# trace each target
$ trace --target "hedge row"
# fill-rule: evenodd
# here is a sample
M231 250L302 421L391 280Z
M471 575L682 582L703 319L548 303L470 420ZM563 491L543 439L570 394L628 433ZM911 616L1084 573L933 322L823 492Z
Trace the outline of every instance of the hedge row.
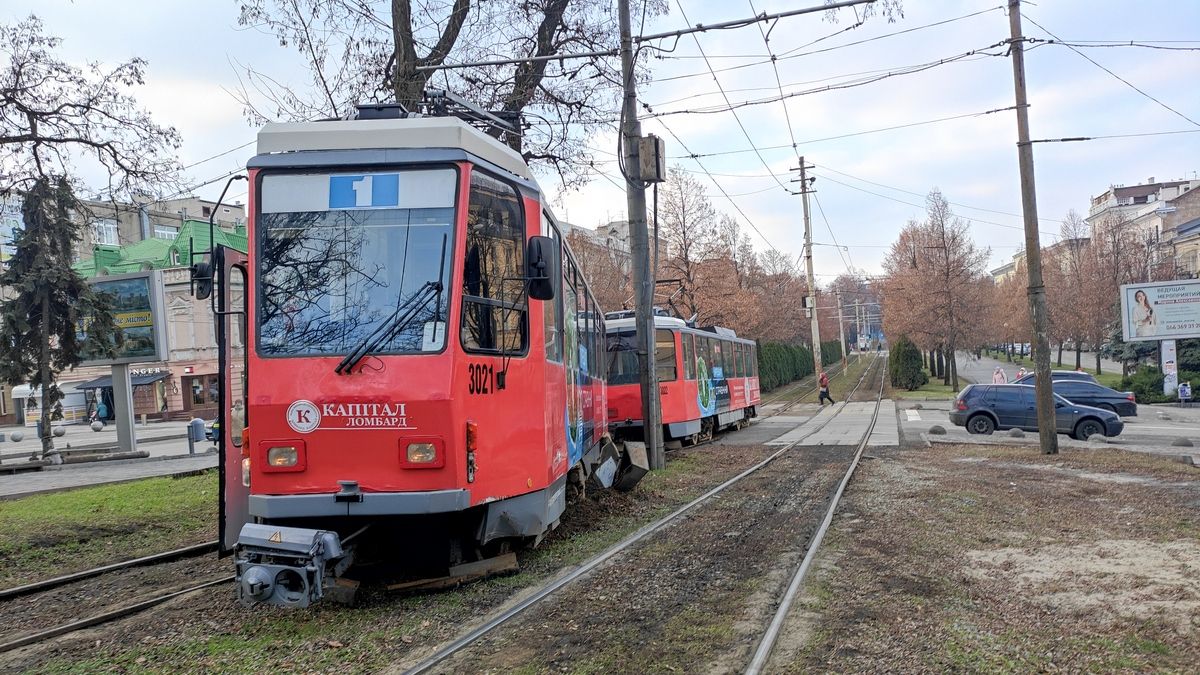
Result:
M813 359L811 350L806 346L801 346L770 342L759 344L758 350L759 374L759 382L761 391L767 391L792 382L813 374ZM822 361L828 367L840 362L842 357L838 339L821 343Z
M757 351L759 370L759 383L761 391L768 391L812 374L814 365L812 353L808 347L769 342L759 344Z

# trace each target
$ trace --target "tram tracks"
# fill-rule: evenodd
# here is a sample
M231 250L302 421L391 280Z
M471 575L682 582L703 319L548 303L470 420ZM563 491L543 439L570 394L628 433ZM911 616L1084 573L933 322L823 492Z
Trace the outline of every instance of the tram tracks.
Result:
M226 563L215 559L197 562L196 557L215 551L216 542L208 542L162 553L104 566L0 591L0 614L6 618L0 629L0 653L43 642L56 637L130 616L188 593L232 580L232 576L227 574Z
M834 510L851 472L843 468L862 454L843 446L828 446L801 453L791 452L838 418L836 413L808 427L803 436L662 518L647 525L576 568L549 581L517 603L444 646L405 672L412 673L445 672L524 665L558 667L560 663L537 663L538 659L554 661L554 654L586 653L588 640L610 650L616 634L593 636L579 630L606 631L606 626L619 625L619 635L638 636L656 649L671 641L654 634L679 616L692 617L694 623L737 602L732 597L768 576L785 577L792 573L778 568L782 558L788 571L807 552L816 550L815 540L779 536L782 532L803 532ZM627 599L619 608L584 609L614 595ZM878 355L855 384L854 393L880 368ZM517 652L535 663L496 663ZM759 636L739 634L742 652ZM548 626L566 627L566 635L543 635ZM535 635L554 646L535 648ZM704 506L704 517L686 517ZM621 668L637 670L637 664L622 663ZM871 434L868 428L860 445L865 445ZM665 590L649 580L664 580ZM549 648L551 655L529 653ZM759 553L772 550L779 558ZM639 654L647 647L643 643L634 653ZM554 595L555 603L543 602Z

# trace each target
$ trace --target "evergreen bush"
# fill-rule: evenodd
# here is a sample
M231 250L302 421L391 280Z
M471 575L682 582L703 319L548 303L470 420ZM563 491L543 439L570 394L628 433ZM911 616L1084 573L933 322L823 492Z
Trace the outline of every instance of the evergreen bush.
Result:
M922 354L915 344L905 336L902 336L891 345L888 366L889 379L892 386L909 390L915 390L928 382L928 375L924 372Z

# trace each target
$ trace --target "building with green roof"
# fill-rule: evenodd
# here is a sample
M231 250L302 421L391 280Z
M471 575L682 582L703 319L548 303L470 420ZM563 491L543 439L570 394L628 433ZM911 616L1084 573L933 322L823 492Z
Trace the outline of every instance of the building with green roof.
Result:
M247 252L247 236L244 226L234 230L214 228L211 240L209 223L198 220L185 220L181 226L175 239L151 238L123 246L96 244L93 248L93 256L79 261L72 267L85 278L154 269L162 269L191 266L192 252L204 253L211 249L212 238L219 244L243 252Z

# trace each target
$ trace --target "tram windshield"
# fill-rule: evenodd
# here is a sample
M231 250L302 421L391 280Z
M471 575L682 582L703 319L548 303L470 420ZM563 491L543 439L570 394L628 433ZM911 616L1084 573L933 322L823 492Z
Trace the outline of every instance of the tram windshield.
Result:
M262 178L258 203L256 266L258 276L257 349L262 356L344 355L378 334L386 338L370 352L378 354L437 352L445 346L447 318L457 172L448 168L356 174L330 173L267 174ZM396 330L382 327L408 304L419 305L416 317ZM440 280L441 288L435 295L416 304L416 296Z

